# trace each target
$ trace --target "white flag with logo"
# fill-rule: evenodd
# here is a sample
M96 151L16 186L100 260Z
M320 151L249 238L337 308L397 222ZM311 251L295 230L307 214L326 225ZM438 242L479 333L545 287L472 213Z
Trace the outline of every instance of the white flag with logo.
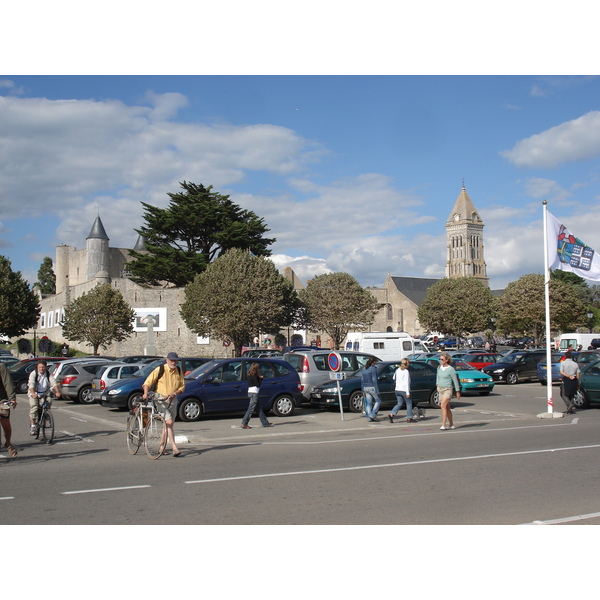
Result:
M600 281L600 257L593 249L577 238L548 211L546 211L547 217L548 264L550 270L558 269L572 272L587 280Z

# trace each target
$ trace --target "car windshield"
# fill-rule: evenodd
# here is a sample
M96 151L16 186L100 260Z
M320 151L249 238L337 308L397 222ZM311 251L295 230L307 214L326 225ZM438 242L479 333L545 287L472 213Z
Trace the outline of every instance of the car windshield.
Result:
M453 361L452 366L457 370L477 370L476 368L469 364L463 361Z
M203 364L185 375L184 379L196 379L205 373L211 368L218 364L219 360L212 360Z
M134 373L133 372L132 377L146 377L158 366L165 361L162 359L158 359L140 368Z
M13 364L9 367L8 368L9 371L15 371L19 369L22 366L32 361L20 361L18 362Z
M505 355L501 360L502 363L513 364L519 361L525 355L520 353L518 353L513 354Z

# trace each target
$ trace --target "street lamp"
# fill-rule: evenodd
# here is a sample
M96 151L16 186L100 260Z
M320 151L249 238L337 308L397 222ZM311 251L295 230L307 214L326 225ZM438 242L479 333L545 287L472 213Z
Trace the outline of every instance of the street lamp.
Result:
M594 314L592 310L588 310L588 311L586 314L587 317L589 322L588 323L589 333L592 333L592 321L594 317Z

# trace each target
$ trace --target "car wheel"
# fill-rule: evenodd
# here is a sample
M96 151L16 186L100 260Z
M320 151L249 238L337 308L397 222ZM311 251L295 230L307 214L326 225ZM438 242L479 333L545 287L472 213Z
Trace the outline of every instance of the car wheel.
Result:
M546 386L547 384L547 380L542 380L540 379L539 381L542 386Z
M28 382L29 381L26 380L19 382L16 387L17 389L17 393L24 394L26 394L28 390Z
M279 417L285 417L293 415L295 406L293 398L289 394L285 394L276 398L272 406L272 410L275 415Z
M486 396L490 394L490 391L488 390L487 391L483 391L477 392L480 394L478 395Z
M435 408L440 408L441 404L438 389L437 391L437 388L433 390L432 391L429 398L429 403L430 407Z
M130 412L133 408L135 404L142 404L143 402L143 394L139 392L138 392L131 394L129 398L128 399L127 408Z
M80 403L87 404L93 404L94 401L91 395L91 386L83 386L78 393L78 399Z
M362 413L364 406L364 394L360 391L355 391L351 393L349 400L349 411L355 413Z
M581 409L588 409L590 405L590 401L585 392L580 389L576 393L573 399L573 402L576 408Z
M511 372L507 374L506 379L506 383L509 384L516 384L518 381L518 376L516 372Z
M188 398L183 401L179 407L178 412L179 417L182 421L189 422L198 421L201 417L203 413L202 403L197 398Z

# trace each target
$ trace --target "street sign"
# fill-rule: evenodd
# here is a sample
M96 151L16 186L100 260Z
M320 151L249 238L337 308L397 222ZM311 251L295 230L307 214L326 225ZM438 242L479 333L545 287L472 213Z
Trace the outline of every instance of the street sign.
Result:
M342 380L346 379L346 375L348 375L344 372L330 372L329 375L330 380Z
M342 364L342 359L341 355L337 352L331 352L328 356L328 364L330 369L335 372L340 371Z

